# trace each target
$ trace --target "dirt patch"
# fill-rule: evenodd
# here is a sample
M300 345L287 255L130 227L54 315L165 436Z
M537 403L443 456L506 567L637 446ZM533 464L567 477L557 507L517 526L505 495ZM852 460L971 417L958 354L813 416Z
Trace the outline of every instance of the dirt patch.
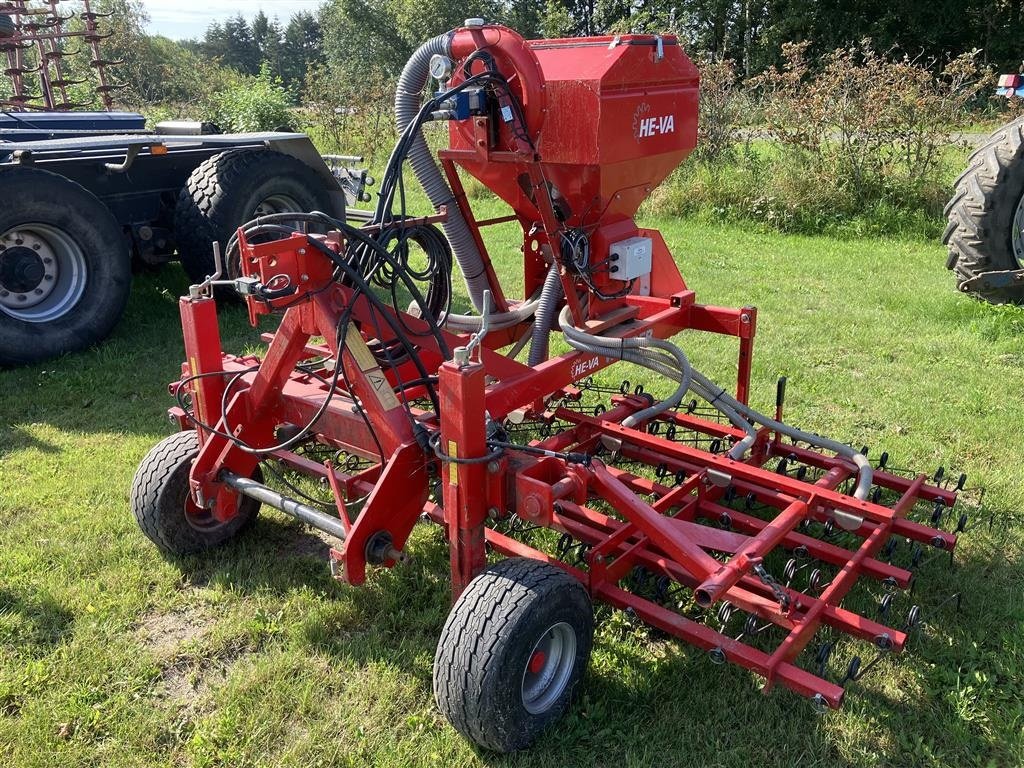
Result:
M152 614L143 619L138 631L143 644L148 650L159 657L170 656L182 646L199 640L209 631L213 624L212 618L195 609L165 614Z
M333 537L312 528L303 528L298 530L295 536L292 548L293 554L327 560L331 548L340 546L339 542Z

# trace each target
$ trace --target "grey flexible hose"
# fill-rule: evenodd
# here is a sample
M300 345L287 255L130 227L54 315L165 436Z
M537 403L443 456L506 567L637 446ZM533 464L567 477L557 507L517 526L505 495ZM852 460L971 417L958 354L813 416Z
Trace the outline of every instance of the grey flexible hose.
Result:
M739 459L756 440L756 432L748 420L752 421L796 440L850 458L858 468L858 482L854 497L863 500L868 497L873 481L873 469L865 456L849 446L831 439L812 434L775 420L741 403L697 370L690 367L692 381L689 388L721 412L735 425L743 429L747 436L729 451L730 458ZM574 347L639 364L671 378L681 374L667 360L656 353L655 349L666 351L674 345L654 339L639 338L625 339L592 336L571 326L571 319L566 307L559 318L563 332L570 344Z
M511 327L527 320L535 314L539 303L539 291L535 297L514 309L504 313L492 313L489 317L489 326L491 330L499 330ZM442 324L456 331L463 332L471 332L481 330L483 319L480 315L467 315L449 314L444 317Z
M545 278L535 316L528 359L528 366L535 367L548 359L550 331L554 325L558 310L558 306L564 294L557 264L552 264Z
M408 158L417 179L435 208L447 206L448 218L443 227L463 275L472 304L479 312L483 304L483 291L490 288L482 258L468 226L455 202L454 195L443 177L421 132L417 132L408 153ZM398 80L395 98L395 117L399 136L415 118L421 106L423 91L429 77L429 60L435 54L450 56L453 32L448 32L424 43L410 57Z
M565 306L559 316L559 324L568 343L576 349L633 363L649 369L679 383L677 389L667 398L632 415L622 422L624 426L631 427L643 420L653 417L679 404L691 385L691 368L688 360L682 350L667 342L646 337L624 338L607 338L592 335L573 327L569 308ZM538 323L541 314L538 310Z
M796 441L804 442L849 458L858 468L858 482L854 497L862 500L867 499L873 482L873 469L865 456L846 444L801 430L789 425L777 421L741 403L721 388L702 375L699 371L694 371L694 380L704 387L714 392L715 399L724 402L736 411L757 423L787 436Z

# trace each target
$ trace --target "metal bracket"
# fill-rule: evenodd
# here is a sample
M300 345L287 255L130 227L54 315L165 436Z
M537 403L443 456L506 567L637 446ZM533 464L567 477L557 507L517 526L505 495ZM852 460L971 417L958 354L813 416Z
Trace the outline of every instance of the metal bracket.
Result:
M1024 269L1012 270L985 272L961 283L959 287L961 291L968 292L982 290L995 290L1019 285L1024 286Z

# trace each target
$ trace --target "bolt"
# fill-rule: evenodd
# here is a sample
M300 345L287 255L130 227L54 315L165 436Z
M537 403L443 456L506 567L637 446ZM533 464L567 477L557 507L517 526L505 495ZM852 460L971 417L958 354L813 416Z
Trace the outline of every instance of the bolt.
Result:
M48 281L52 281L54 279L53 275L49 274L45 274L47 275L44 275L44 279Z
M34 290L34 293L37 295L41 295L43 294L43 290L39 288L38 288Z
M17 300L21 302L27 301L27 297L23 294L21 294L17 296Z
M498 472L500 468L498 462L492 461L488 463L487 469L489 473L493 474Z
M488 508L487 513L488 517L493 520L497 520L500 514L499 508L493 506Z
M20 238L16 238L15 240L15 244L21 246L19 245L23 245L24 241L24 240Z
M306 250L305 248L301 248L297 250L298 255L306 255Z

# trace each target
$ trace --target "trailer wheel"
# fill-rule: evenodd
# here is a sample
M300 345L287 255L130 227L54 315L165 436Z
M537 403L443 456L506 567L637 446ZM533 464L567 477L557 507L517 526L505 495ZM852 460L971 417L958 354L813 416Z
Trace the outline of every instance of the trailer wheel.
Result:
M948 246L947 268L955 271L958 289L993 303L1018 303L1024 300L1024 284L999 286L986 284L983 280L973 280L990 272L1024 269L1024 116L1004 126L992 134L986 143L971 155L967 169L956 182L954 196L946 207L948 222L942 241Z
M192 282L200 282L215 271L212 244L215 240L224 248L239 226L261 215L290 212L328 211L331 203L324 180L311 168L296 158L271 150L236 149L223 152L206 160L193 171L179 197L175 213L174 227L181 263ZM238 261L226 266L231 278L240 275Z
M0 14L0 38L6 38L14 36L16 29L14 22L11 16L6 14Z
M261 505L251 498L239 496L237 513L231 520L222 523L215 520L210 513L199 509L190 498L188 481L191 466L199 451L198 437L194 431L189 430L170 435L155 446L141 462L134 478L131 493L131 504L134 515L142 531L161 551L174 556L194 554L220 545L252 526ZM252 478L262 483L262 475L258 466Z
M131 265L127 242L120 226L105 205L86 189L59 175L37 169L20 167L0 169L0 285L0 365L10 366L34 362L87 347L106 337L123 313L131 289Z
M463 736L484 748L498 752L509 752L529 747L547 726L562 717L574 696L588 664L593 636L593 611L588 594L578 581L557 566L527 558L511 558L488 568L471 582L450 611L437 647L433 675L435 699L442 713Z

